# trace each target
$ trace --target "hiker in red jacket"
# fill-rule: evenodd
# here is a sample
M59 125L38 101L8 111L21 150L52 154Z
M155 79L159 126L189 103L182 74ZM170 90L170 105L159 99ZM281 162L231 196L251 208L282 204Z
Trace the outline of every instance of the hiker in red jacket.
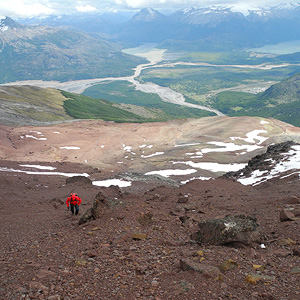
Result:
M73 216L74 214L74 208L75 210L75 215L77 215L79 211L79 205L80 205L82 201L80 197L78 197L76 193L71 193L69 197L67 198L66 203L68 210L71 206L71 211Z

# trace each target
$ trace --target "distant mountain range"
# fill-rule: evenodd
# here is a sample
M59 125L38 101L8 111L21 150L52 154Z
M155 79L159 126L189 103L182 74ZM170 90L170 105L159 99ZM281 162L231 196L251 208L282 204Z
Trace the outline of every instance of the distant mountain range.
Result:
M0 20L0 67L1 65L0 80L1 83L20 80L38 79L68 81L66 80L114 76L122 76L131 74L131 69L144 60L121 52L120 46L99 38L95 38L85 33L77 32L60 28L45 26L24 26L16 22L7 16L5 19Z
M300 3L287 3L266 8L254 8L248 11L247 14L238 11L230 6L216 6L204 8L186 8L169 15L165 15L151 8L147 8L143 9L126 21L116 23L116 14L112 15L102 15L90 14L69 16L51 17L43 19L20 20L26 23L56 26L67 26L86 31L107 38L111 40L134 45L143 42L149 42L162 43L160 47L166 47L170 49L182 49L184 47L188 49L207 50L219 50L261 46L262 45L300 39ZM120 14L120 20L125 20L124 14Z
M258 9L249 11L247 15L234 11L232 7L220 6L205 8L191 8L183 9L169 15L165 15L151 8L143 9L134 15L130 14L108 14L104 15L89 14L54 16L42 19L35 18L22 20L18 23L8 17L0 20L0 62L1 68L0 83L31 79L58 80L62 81L91 78L129 75L131 69L144 60L121 52L121 48L133 46L146 42L157 43L158 47L176 51L207 51L241 49L261 46L267 44L300 39L300 4L292 4ZM118 15L119 21L115 22Z

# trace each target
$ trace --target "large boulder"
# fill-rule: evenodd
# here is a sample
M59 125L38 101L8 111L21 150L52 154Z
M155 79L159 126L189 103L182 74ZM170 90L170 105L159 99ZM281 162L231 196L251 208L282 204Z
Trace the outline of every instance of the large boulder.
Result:
M66 184L68 185L72 184L81 185L92 185L92 180L84 176L75 176L71 177L68 177L66 180Z
M117 206L121 203L117 198L107 197L109 196L105 195L101 190L95 197L93 204L93 206L86 211L81 217L78 224L80 225L85 223L90 220L95 220L101 217L107 210Z
M261 242L261 235L258 229L259 225L257 223L255 219L249 216L240 215L232 216L232 215L224 218L216 219L211 219L199 222L199 229L196 233L192 234L191 238L199 244L220 245L224 245L232 243L240 243L244 244L249 245L255 242Z
M81 217L79 221L79 225L83 224L90 220L95 220L99 218L109 206L108 200L106 198L102 192L99 192L96 196L93 203L93 206L86 211Z

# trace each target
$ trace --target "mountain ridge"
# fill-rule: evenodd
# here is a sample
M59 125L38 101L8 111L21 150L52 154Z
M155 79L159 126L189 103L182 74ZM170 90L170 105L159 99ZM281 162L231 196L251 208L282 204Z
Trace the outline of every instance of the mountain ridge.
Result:
M102 35L111 40L133 45L144 42L165 42L168 40L181 40L185 41L194 40L197 44L201 40L209 39L211 49L220 49L222 43L213 43L214 38L224 42L232 39L230 46L231 49L241 49L247 47L256 47L272 43L277 43L292 40L300 39L300 35L298 31L294 29L299 27L300 3L284 4L266 7L250 7L245 11L238 6L230 5L224 6L192 7L181 9L169 15L163 14L152 8L148 8L142 9L125 22L119 24L111 22L111 26L105 26L101 29L96 23L103 18L99 13L97 18L94 14L89 20L89 15L81 15L81 17L86 19L86 23L94 24L85 30ZM57 25L70 25L81 29L81 25L77 25L74 20L68 20L69 17L62 16ZM35 22L47 23L47 20L41 20L35 19ZM139 26L134 27L135 22L139 22Z
M92 37L85 33L81 33L59 28L47 26L19 26L11 22L7 22L14 26L11 28L5 24L6 31L0 31L0 60L2 71L0 75L0 83L29 79L38 79L42 78L50 80L54 79L57 80L66 81L77 78L93 78L98 77L127 75L131 73L131 68L144 61L143 59L122 53L120 47L112 43L102 39Z

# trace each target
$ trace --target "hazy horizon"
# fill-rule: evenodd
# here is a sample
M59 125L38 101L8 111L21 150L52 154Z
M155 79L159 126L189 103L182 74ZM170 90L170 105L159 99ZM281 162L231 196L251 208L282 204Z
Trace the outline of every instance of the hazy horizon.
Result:
M170 12L190 7L201 7L203 8L215 5L221 5L232 6L233 10L247 13L248 9L254 9L260 7L264 7L275 6L279 4L289 5L281 0L265 0L261 1L255 0L251 0L247 1L243 0L206 0L202 1L190 0L162 0L158 1L150 0L105 0L101 1L93 0L75 1L67 0L63 1L59 0L12 0L8 1L0 0L0 16L8 16L13 18L42 17L53 15L84 13L99 13L125 11L138 11L143 8L151 8L165 12ZM288 2L292 4L297 2Z

